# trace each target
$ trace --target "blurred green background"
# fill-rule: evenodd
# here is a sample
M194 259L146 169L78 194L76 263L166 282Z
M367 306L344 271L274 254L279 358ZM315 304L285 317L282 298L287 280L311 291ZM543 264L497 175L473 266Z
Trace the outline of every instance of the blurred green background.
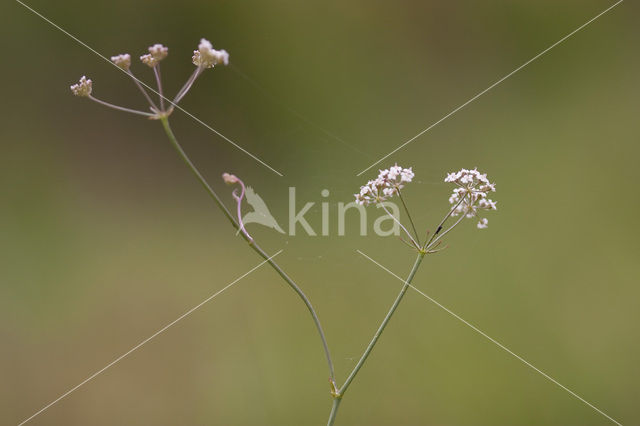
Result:
M320 190L330 189L331 236L285 236L254 224L249 229L270 254L284 248L278 260L310 296L323 321L341 382L352 368L397 293L400 283L355 252L358 248L404 277L413 263L413 253L393 237L358 236L356 215L349 216L347 237L336 236L336 203L348 200L376 171L357 177L359 171L614 3L607 1L271 1L122 1L98 2L30 0L28 4L106 56L129 51L136 58L153 42L171 47L162 71L169 94L176 91L192 70L190 55L202 36L230 52L232 66L205 72L182 106L283 173L280 178L178 111L171 117L176 135L231 207L230 189L218 178L225 170L239 175L263 197L282 226L287 226L287 187L296 186L299 202L317 202L307 219L320 229ZM498 212L489 215L490 229L479 232L471 221L451 234L449 250L427 258L415 281L416 286L622 423L639 424L637 390L640 377L638 174L640 90L638 4L625 2L384 162L413 166L417 179L404 191L422 230L435 225L446 209L450 187L442 182L446 172L476 165L497 183ZM92 78L97 98L140 109L144 101L127 77L14 1L1 4L3 57L2 78L0 185L0 424L17 424L261 261L234 233L169 146L159 123L102 108L70 94L68 87L84 74ZM326 422L331 402L320 342L303 305L270 268L263 267L31 421L35 425L318 425ZM602 425L610 421L411 290L344 400L336 425ZM150 72L137 62L132 69L151 83Z

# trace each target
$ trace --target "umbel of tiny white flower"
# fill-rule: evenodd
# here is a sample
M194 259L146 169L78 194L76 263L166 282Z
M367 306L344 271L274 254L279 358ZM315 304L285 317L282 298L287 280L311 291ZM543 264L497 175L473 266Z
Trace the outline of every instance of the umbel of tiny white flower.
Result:
M144 116L153 119L162 119L170 115L180 100L185 96L201 73L206 69L219 64L227 65L229 61L229 54L224 50L215 50L209 41L203 38L198 46L198 50L194 51L193 62L197 67L166 108L160 69L160 62L168 56L168 48L161 44L154 44L147 49L149 53L141 56L140 60L152 69L157 83L157 92L147 86L135 77L131 70L131 55L127 53L112 56L111 61L130 76L149 104L152 113L126 108L103 101L92 96L92 81L83 76L78 83L70 86L74 95L88 98L104 106L122 111ZM154 102L146 88L159 95L159 103Z
M400 221L400 220L388 211L383 202L396 195L401 196L400 191L404 186L404 184L412 181L414 174L411 168L404 168L396 164L388 169L380 170L377 178L369 181L366 185L362 186L358 194L354 194L356 203L361 205L378 204L385 212L405 233L415 248L420 249L419 239L415 230L415 226L407 209L407 213L416 234L415 238Z
M488 198L488 194L495 191L495 184L489 181L486 174L482 174L475 168L471 170L461 169L460 171L448 174L444 181L457 185L449 199L450 204L455 205L452 216L464 215L468 218L472 218L477 216L479 212L483 210L488 211L497 209L496 202ZM481 218L476 226L480 229L486 229L489 221L485 218Z
M140 58L142 62L152 68L156 66L161 60L165 59L168 55L168 48L160 44L154 44L148 48L149 54L142 55Z
M74 95L82 97L90 97L92 90L92 80L86 78L86 76L82 76L77 84L71 85L70 88Z
M193 64L197 67L184 85L180 90L174 99L174 103L179 102L187 93L196 80L205 69L212 68L217 65L221 64L228 65L229 59L229 54L224 50L220 50L220 51L213 49L212 44L206 39L202 38L198 47L198 50L194 50L194 53L192 59Z
M388 169L380 170L378 177L376 179L368 181L366 185L362 186L359 193L355 194L356 203L363 205L367 205L384 201L398 194L400 189L404 188L404 183L408 183L412 181L414 174L411 168L403 168L396 164Z
M113 56L111 57L111 61L119 67L126 71L130 69L131 62L131 58L130 54L118 54L120 55Z
M206 39L202 38L198 47L198 50L195 50L192 58L193 64L199 67L206 68L211 68L219 64L228 65L229 59L229 54L224 50L215 50L210 42Z

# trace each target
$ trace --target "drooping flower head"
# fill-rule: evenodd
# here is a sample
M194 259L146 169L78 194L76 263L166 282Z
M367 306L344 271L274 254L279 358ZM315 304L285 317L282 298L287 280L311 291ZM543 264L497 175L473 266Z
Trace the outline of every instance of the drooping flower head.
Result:
M140 58L142 62L152 68L156 66L161 60L165 59L168 55L168 48L160 44L154 44L148 48L149 54L142 55Z
M131 63L131 56L128 54L122 54L114 56L111 57L111 61L116 65L124 70L129 70Z
M232 185L240 182L240 180L235 175L227 173L223 173L222 177L224 182L229 185Z
M224 50L215 50L210 42L203 38L200 43L197 50L195 50L192 59L194 65L204 68L211 68L219 64L228 65L229 59L229 54Z
M468 218L476 217L481 210L497 210L496 202L488 198L488 192L495 192L495 184L489 181L486 174L481 174L475 167L473 170L461 169L459 172L449 173L444 182L453 183L457 185L449 199L449 203L456 206L451 216L465 215ZM480 229L486 229L489 221L485 218L481 218L476 226Z
M92 81L86 78L86 76L82 76L77 84L71 85L70 88L75 96L84 97L90 97L92 90Z
M414 176L412 168L403 168L396 164L388 169L380 170L379 174L377 178L368 182L365 186L362 186L359 193L355 195L356 203L363 205L367 205L384 201L398 194L399 190L403 188L405 183L411 182Z

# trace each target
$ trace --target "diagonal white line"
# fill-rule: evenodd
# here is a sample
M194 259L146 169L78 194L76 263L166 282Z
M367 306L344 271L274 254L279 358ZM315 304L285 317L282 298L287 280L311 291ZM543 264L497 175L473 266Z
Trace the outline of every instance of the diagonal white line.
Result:
M568 388L560 383L552 377L545 373L517 354L473 325L417 288L410 284L408 284L411 288L448 313L502 349L532 369L576 398L602 415L617 425L622 426L620 423ZM360 254L396 278L406 284L406 280L397 275L361 251L359 250L355 250Z
M117 363L166 330L198 309L202 306L216 297L244 278L284 251L280 250L273 255L260 263L247 272L240 276L223 288L186 312L129 350L115 359L105 366L91 375L81 382L48 404L32 415L21 422L18 426L23 425L31 420L64 398L112 366Z
M182 112L232 145L262 165L283 178L283 174L272 167L258 157L247 150L209 125L169 99L163 96L153 88L137 78L137 77L127 74L127 72L115 64L106 57L55 23L20 0L15 1L24 7L51 25L72 39L124 73L128 76L132 78L155 94L162 97L162 98L174 107Z
M395 149L384 156L357 174L358 177L382 161L389 157L415 140L442 122L480 97L510 77L546 53L566 40L609 11L624 1L625 0L620 0L597 15L556 42L532 58L521 65L517 68L494 83L464 103L453 110L437 121L408 140L403 143Z

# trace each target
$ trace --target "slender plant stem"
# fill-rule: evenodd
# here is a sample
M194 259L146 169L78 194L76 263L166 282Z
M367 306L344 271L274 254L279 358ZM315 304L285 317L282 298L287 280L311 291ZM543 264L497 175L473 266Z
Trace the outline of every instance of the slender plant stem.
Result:
M203 69L202 67L197 67L187 81L180 90L172 102L173 105L177 104L187 93L190 89L199 75L202 73Z
M156 110L158 110L158 108L151 98L147 92L139 82L138 80L130 70L127 70L127 73L132 79L135 84L144 96L147 101L149 102L150 106L154 108Z
M149 113L118 106L101 100L89 95L88 98L104 106L121 111L145 116L150 117L154 116L154 114Z
M332 426L334 423L335 419L337 415L338 409L341 402L341 398L334 398L332 408L329 419L327 424L328 426Z
M374 335L358 362L338 392L338 395L334 396L334 401L328 424L328 426L332 426L335 420L340 402L335 402L341 400L352 382L365 363L368 357L381 336L385 328L398 307L417 272L421 263L425 255L425 251L420 251L417 256L411 271L408 276L393 304Z
M407 230L397 218L390 213L384 205L384 202L377 204L384 209L383 210L387 213L388 217L389 216L398 224L407 235L413 244L416 249L419 249L420 247L409 231Z
M402 195L400 190L401 189L397 188L398 194L411 225L418 245L420 245L420 242L419 235L417 231L416 227L411 215Z
M310 313L321 339L325 354L329 370L330 380L334 389L336 386L334 368L327 341L319 319L310 301L300 288L258 244L245 233L241 233L242 237L248 242L250 247L264 259L268 262L271 267L275 270L303 301ZM181 158L224 214L236 230L240 230L240 226L215 192L190 159L177 140L169 124L168 117L164 116L161 120L164 129L171 143Z
M416 258L412 269L408 277L402 287L396 299L385 317L379 327L360 359L340 389L340 396L343 396L357 374L362 367L371 352L379 339L388 323L402 300L420 265L426 253L420 252Z
M440 234L430 245L426 247L426 251L427 250L432 247L436 244L449 232L457 226L466 216L465 213L461 214L457 221L449 228Z
M465 194L458 202L456 205L454 205L441 221L429 240L425 243L424 248L431 247L432 240L435 244L434 238L436 238L441 230L444 224L455 211L460 204L464 201L468 194ZM464 217L464 214L461 215Z
M181 158L185 163L217 205L234 227L239 230L239 226L233 216L221 200L215 191L211 187L190 159L177 140L171 128L167 117L163 117L161 120L164 129L172 145L178 153Z
M162 81L160 71L160 65L158 62L153 68L154 73L157 83L158 90L160 102L160 107L163 112L164 110L164 96L163 92Z

